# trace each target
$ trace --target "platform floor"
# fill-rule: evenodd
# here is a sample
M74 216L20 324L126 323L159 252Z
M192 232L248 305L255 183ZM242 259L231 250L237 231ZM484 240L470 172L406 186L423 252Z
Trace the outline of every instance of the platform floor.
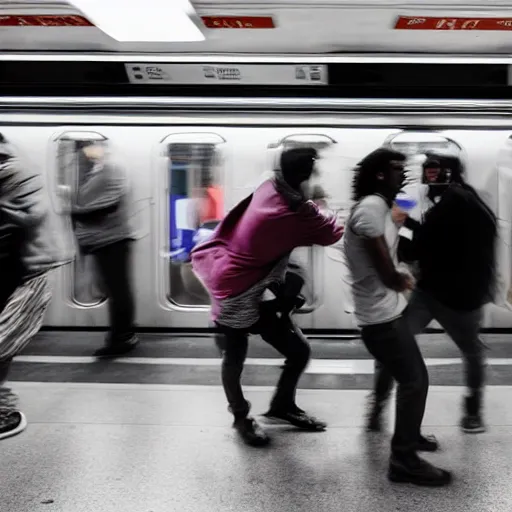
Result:
M490 388L487 399L489 433L478 436L464 436L456 427L461 389L448 387L431 389L425 425L427 431L437 435L443 446L443 452L428 458L453 470L456 476L455 484L445 489L425 489L390 484L385 477L389 436L366 435L360 431L364 391L330 390L301 390L300 405L329 421L329 430L321 434L302 433L286 427L271 427L274 445L262 450L252 449L238 442L229 426L222 393L218 387L184 387L148 385L18 383L13 387L19 394L31 426L22 435L2 442L0 473L0 510L7 512L31 512L41 510L55 512L246 512L302 511L341 512L394 511L509 512L512 508L512 426L511 387ZM257 412L263 411L270 394L269 389L249 389L247 394Z
M196 376L190 384L151 382L143 377L162 365L170 375L177 368L192 366L190 350L176 351L176 343L169 343L167 350L144 347L135 355L141 362L122 361L108 365L88 362L87 353L96 346L78 348L75 339L73 355L56 341L46 350L42 341L29 347L23 357L51 358L42 363L24 359L17 361L13 388L20 396L21 406L30 424L23 434L0 442L0 512L246 512L398 512L510 512L512 508L512 385L489 385L486 395L486 418L490 432L475 436L464 435L457 429L463 387L449 385L449 379L431 387L425 421L425 433L435 433L442 445L441 453L428 455L428 459L454 471L454 485L443 489L426 489L389 483L385 475L391 434L369 435L361 430L367 379L361 381L357 390L333 378L345 375L370 377L371 361L354 345L334 345L329 373L313 373L327 361L325 346L320 362L314 361L311 375L334 379L332 385L319 388L302 383L298 395L299 405L330 422L326 433L303 433L286 426L267 426L274 442L266 449L247 448L235 437L220 386L206 383ZM423 337L432 368L450 367L453 374L461 375L461 365L448 342ZM275 375L267 374L265 386L247 385L246 390L256 415L266 411ZM487 338L497 367L509 375L512 338ZM260 360L252 370L279 369L270 357L268 367ZM202 367L208 372L218 371L211 354L200 352L213 360ZM255 345L253 359L269 357ZM149 363L158 356L167 359L165 364ZM69 357L83 357L82 362L68 363ZM129 370L129 377L113 379L112 375L124 375ZM79 368L66 373L69 364L74 364ZM38 374L30 368L39 364ZM389 431L393 412L389 411Z

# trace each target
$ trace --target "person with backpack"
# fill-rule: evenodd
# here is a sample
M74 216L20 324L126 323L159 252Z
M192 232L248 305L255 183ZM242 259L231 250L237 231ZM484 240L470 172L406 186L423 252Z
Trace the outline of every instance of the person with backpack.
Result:
M209 293L212 305L212 318L217 330L216 341L222 353L222 382L237 432L246 443L253 446L267 445L270 439L253 417L249 417L250 403L245 399L241 385L241 376L248 348L248 334L257 334L286 357L285 365L266 416L274 419L283 420L303 429L315 431L325 430L326 424L297 407L295 395L298 382L310 358L310 345L288 314L299 305L297 291L301 286L297 272L289 272L289 255L297 247L316 245L328 246L341 238L343 230L332 217L323 215L315 204L306 197L307 183L314 174L317 151L312 148L296 148L282 152L280 168L273 176L258 187L255 192L235 206L221 222L210 239L194 248L191 257L194 271ZM269 289L273 290L275 300L264 301L264 294Z

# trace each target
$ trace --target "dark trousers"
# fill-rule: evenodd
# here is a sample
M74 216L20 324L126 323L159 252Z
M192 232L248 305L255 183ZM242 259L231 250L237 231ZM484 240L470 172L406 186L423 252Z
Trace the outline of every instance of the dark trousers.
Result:
M107 293L111 330L109 342L113 344L125 342L134 335L134 323L135 309L131 275L131 240L124 240L106 246L96 250L93 253Z
M465 370L466 384L472 396L479 396L484 382L485 365L484 360L484 346L479 337L479 333L482 317L482 310L468 311L456 311L446 307L421 289L416 289L413 293L404 316L413 335L420 334L433 319L437 320L441 326L461 350L465 364ZM393 376L376 360L375 367L375 397L378 403L382 403L388 398L393 386Z
M404 318L402 317L387 323L363 327L361 333L362 339L367 349L386 371L398 384L396 407L395 431L392 441L392 450L395 455L407 455L414 452L420 436L422 422L424 414L429 384L427 370L419 348Z
M301 331L288 316L279 318L275 310L263 302L260 309L260 320L249 329L232 329L217 324L218 330L216 337L216 342L223 358L222 365L222 382L229 405L229 409L237 419L246 417L250 409L250 404L244 397L241 385L241 376L248 349L248 337L250 333L259 334L263 340L272 346L286 358L282 373L271 403L271 409L292 410L295 405L295 395L298 381L309 361L311 352L309 344Z

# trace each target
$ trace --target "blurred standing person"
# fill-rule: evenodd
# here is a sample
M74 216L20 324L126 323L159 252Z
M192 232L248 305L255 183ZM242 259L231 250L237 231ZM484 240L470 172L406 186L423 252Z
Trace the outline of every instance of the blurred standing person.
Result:
M474 189L464 181L464 168L459 158L438 156L429 158L424 166L426 180L429 185L430 209L422 216L422 223L409 218L404 224L413 232L412 240L402 239L402 259L418 266L418 284L412 295L406 314L409 327L415 335L421 333L435 319L460 349L465 362L465 372L467 395L464 400L461 427L465 433L480 433L486 430L481 414L485 371L484 346L479 336L483 314L483 306L492 301L495 282L495 246L497 234L497 221L495 215L482 200ZM392 390L393 378L381 365L376 367L374 407L370 413L368 428L372 430L380 430L380 414Z
M405 155L385 148L379 148L364 158L356 168L353 186L353 199L355 203L346 224L344 239L344 253L352 278L351 284L355 317L360 327L363 342L370 353L393 377L398 383L395 430L391 445L391 455L388 476L393 482L406 482L428 486L441 486L450 482L451 476L449 472L437 468L419 457L416 452L424 450L433 451L438 445L421 435L421 426L424 414L428 390L428 372L418 346L403 316L407 304L402 292L413 288L413 279L408 275L397 271L392 259L385 236L387 220L391 218L392 204L403 183Z
M124 172L117 166L105 161L105 150L102 144L94 141L79 142L78 149L79 174L77 190L71 202L71 213L74 224L74 230L81 251L85 254L91 254L94 258L108 297L110 324L111 329L106 341L106 345L95 352L96 357L116 357L128 353L136 347L138 341L135 331L135 307L131 271L131 254L134 237L129 223L128 181Z
M211 239L195 248L191 254L194 271L210 294L212 305L212 318L218 329L217 343L223 356L222 369L222 380L230 411L234 417L234 427L245 442L253 446L261 446L269 443L269 438L255 420L249 416L250 405L244 396L241 385L241 376L248 349L248 334L257 334L286 357L285 365L266 417L286 421L302 429L320 431L325 429L326 424L307 414L296 405L295 398L297 384L310 358L310 346L300 329L291 321L282 318L301 303L296 291L301 289L300 271L292 265L286 273L290 254L296 247L333 244L341 238L343 231L332 218L322 215L315 204L305 198L304 189L315 170L316 150L312 148L298 148L283 152L279 169L272 178L264 182L256 191L233 208L216 229ZM263 295L271 288L278 301L263 301Z
M28 422L23 413L16 408L17 397L4 386L12 360L30 341L42 326L44 315L51 298L48 283L48 274L51 269L70 262L72 258L59 254L59 245L54 238L45 199L45 192L40 175L24 167L14 154L4 137L0 134L0 440L23 432Z

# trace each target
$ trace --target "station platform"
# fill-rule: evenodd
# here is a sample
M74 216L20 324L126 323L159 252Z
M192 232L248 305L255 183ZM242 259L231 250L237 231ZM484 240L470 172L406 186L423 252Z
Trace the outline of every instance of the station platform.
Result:
M94 362L89 354L101 343L102 334L42 333L14 363L10 385L20 396L20 405L30 424L20 436L1 441L0 490L0 511L13 512L43 511L56 512L184 512L251 511L344 512L391 511L510 512L512 508L512 488L509 484L512 472L512 336L484 336L489 349L489 384L486 394L487 433L473 436L461 433L458 426L463 391L461 362L456 348L442 335L421 336L420 344L428 364L432 382L423 431L437 435L443 450L425 458L454 471L454 484L444 489L427 489L387 482L386 473L393 410L389 411L387 434L366 434L362 428L365 399L371 380L371 361L358 341L313 340L314 358L298 390L298 404L330 424L325 433L304 433L287 426L266 425L274 443L263 449L249 448L236 439L219 382L219 360L209 338L172 338L159 335L143 336L139 351L116 362ZM253 340L245 377L246 393L256 416L266 410L282 359L260 341Z

